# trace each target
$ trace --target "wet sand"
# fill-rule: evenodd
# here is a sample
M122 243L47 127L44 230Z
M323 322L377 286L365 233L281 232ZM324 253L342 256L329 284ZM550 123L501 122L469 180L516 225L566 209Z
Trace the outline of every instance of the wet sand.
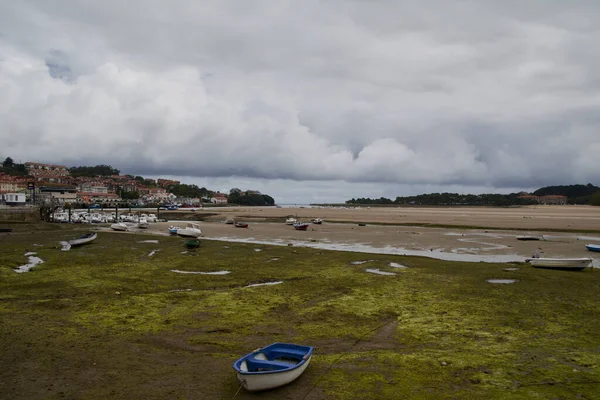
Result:
M219 212L200 224L206 239L228 240L285 245L300 245L328 249L395 254L418 255L450 260L499 262L522 261L537 251L544 257L594 257L595 253L586 250L585 243L600 243L600 233L586 233L585 230L600 230L600 208L576 206L533 206L517 208L357 208L351 209L329 208L278 208L232 207L199 211L198 214ZM298 220L308 222L311 218L318 217L325 219L322 225L311 224L307 231L298 231L283 222L288 215L296 216ZM151 225L150 231L165 233L170 224L184 226L185 222L164 222ZM228 217L249 223L249 228L239 228L223 223ZM528 234L543 236L544 240L536 241L520 241L515 237ZM400 224L433 224L457 226L452 228L434 228L415 226L404 226ZM473 226L487 227L495 229L467 229ZM262 222L280 218L282 222ZM359 226L358 222L364 222L367 226ZM569 232L557 232L553 230L566 230ZM160 217L169 217L167 212Z

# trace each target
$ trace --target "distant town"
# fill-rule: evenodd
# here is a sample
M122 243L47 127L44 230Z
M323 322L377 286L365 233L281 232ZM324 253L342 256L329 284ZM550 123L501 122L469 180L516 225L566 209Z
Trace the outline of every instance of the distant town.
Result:
M99 165L91 167L73 167L35 162L16 163L8 156L0 169L0 204L14 205L43 204L110 207L115 206L153 206L162 205L174 207L200 207L205 204L218 205L232 204L251 205L275 205L274 199L256 190L231 189L230 193L223 193L194 185L183 184L179 181L166 179L152 179L122 173L118 170L106 165Z

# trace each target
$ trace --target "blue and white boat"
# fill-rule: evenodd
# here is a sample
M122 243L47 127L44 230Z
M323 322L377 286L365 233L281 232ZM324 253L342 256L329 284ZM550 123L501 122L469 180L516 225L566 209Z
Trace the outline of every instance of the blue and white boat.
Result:
M587 244L586 246L587 250L591 251L600 252L600 245L594 244Z
M238 379L247 391L258 391L271 389L285 385L297 379L304 371L307 367L311 359L313 351L313 347L294 344L280 343L274 343L266 347L257 349L237 360L233 365Z

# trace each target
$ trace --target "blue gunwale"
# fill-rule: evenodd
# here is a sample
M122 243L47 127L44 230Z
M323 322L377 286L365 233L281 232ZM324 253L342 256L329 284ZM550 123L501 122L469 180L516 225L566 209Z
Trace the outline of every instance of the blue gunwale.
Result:
M306 363L308 359L312 356L313 347L300 345L276 342L263 348L258 349L242 357L233 363L233 367L238 373L246 375L255 375L279 373L289 371L298 368ZM295 359L299 361L296 365L273 360L281 356ZM253 357L259 353L264 353L269 360L261 360ZM245 360L249 370L245 371L241 370L240 366ZM250 371L255 368L271 368L274 370L262 371Z

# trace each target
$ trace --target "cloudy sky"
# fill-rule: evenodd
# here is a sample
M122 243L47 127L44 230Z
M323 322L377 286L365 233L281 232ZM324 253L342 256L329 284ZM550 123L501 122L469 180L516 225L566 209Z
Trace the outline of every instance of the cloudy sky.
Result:
M279 203L334 202L356 197L391 197L438 191L469 193L527 191L551 184L600 183L600 3L596 0L563 1L555 0L368 0L117 0L90 1L60 0L0 0L0 157L69 165L110 164L125 173L176 178L215 190L256 189L272 195Z

